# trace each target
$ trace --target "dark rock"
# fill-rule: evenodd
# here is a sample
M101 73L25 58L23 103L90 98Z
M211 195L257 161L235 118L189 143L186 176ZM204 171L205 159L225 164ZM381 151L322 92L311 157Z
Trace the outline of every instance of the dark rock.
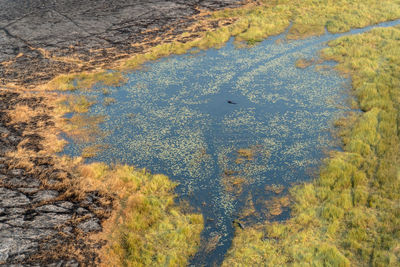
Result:
M89 212L87 211L89 210L80 207L80 209L79 207L76 211L76 213L81 215Z
M52 200L56 198L59 194L57 191L51 190L43 190L45 191L40 191L36 193L33 197L33 202L39 202Z
M65 266L68 267L78 267L79 265L79 263L75 260L71 260L67 262L66 261Z
M0 187L0 207L14 207L23 206L29 204L30 202L29 198L28 198L23 194L15 191Z
M36 211L43 212L47 212L62 213L66 213L71 211L65 208L49 204L51 205L46 205L36 208Z
M21 169L14 169L10 171L12 175L17 176L19 176L23 174L23 170Z
M40 215L35 217L31 222L27 223L28 226L34 228L54 228L57 226L67 222L72 216L69 214L45 213L47 214Z
M54 203L58 206L66 209L72 209L74 205L74 204L70 202L62 201L63 202Z
M36 193L40 190L39 189L35 187L33 188L18 188L19 191L25 194L31 194Z
M17 177L15 177L8 180L7 183L9 185L13 187L23 187L38 188L40 185L40 181L36 179L29 178L21 176Z
M9 135L10 133L10 132L7 128L0 126L0 135Z
M101 231L101 227L98 219L97 218L93 218L79 224L78 227L80 229L85 232Z
M38 248L38 243L27 239L18 239L11 237L9 238L2 238L0 245L0 260L6 261L9 257L15 257L23 254L35 252Z

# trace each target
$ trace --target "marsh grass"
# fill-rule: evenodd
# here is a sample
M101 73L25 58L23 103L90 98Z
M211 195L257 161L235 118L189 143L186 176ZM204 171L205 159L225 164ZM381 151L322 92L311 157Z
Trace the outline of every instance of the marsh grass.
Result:
M126 165L119 165L111 167L101 163L95 163L81 166L80 171L83 177L82 188L100 188L115 193L117 198L115 216L107 223L105 233L108 243L102 254L103 266L186 266L189 257L197 251L200 243L200 233L203 228L203 217L198 214L186 213L176 205L174 201L175 195L173 191L177 184L173 182L163 175L153 175L144 170L138 170Z
M268 191L273 192L276 194L279 194L283 192L285 188L283 185L271 184L273 185L269 185L265 186L265 189L268 193Z
M255 214L256 212L255 205L254 207L253 195L250 193L249 193L245 202L245 204L243 208L242 208L240 213L239 216L240 219L245 219Z
M109 147L106 145L96 144L98 145L93 145L83 148L81 155L84 158L90 158L95 157L99 153L105 149Z
M102 137L105 133L101 130L99 125L104 121L105 117L98 115L92 115L82 114L78 113L73 115L70 119L65 119L65 122L61 129L69 136L75 139L75 141L83 143L88 143L86 142L94 141L98 137Z
M236 195L240 195L242 193L243 189L243 187L246 183L246 179L242 177L239 176L223 175L221 179L221 181L224 187L225 191L232 193Z
M329 43L330 47L322 51L325 60L335 60L339 63L336 69L351 76L353 89L363 113L346 117L337 122L345 151L331 153L330 157L326 159L318 178L313 182L294 187L291 191L293 202L291 219L282 223L266 222L236 233L232 246L222 266L236 265L241 266L281 266L285 265L304 266L398 266L400 259L399 247L400 243L400 218L399 214L400 192L400 143L399 136L400 92L399 88L400 80L400 27L374 29L364 34L340 38ZM340 29L347 29L344 24ZM273 213L279 213L277 208Z
M237 153L237 157L235 161L236 164L241 164L245 162L254 160L254 158L257 152L256 147L252 147L250 148L244 148L238 149Z
M93 86L97 84L105 86L117 86L121 84L127 80L125 78L121 72L113 71L99 71L95 72L89 72L75 73L59 75L44 86L46 90L67 91L73 91L78 89L83 90L90 90Z
M58 112L63 113L68 113L72 112L79 113L84 113L88 112L91 106L96 103L95 99L91 99L88 97L82 95L78 96L74 95L68 95L60 98L60 99L57 103Z
M302 58L300 59L298 59L295 63L295 65L297 68L304 69L310 66L314 63L314 60L313 59L309 60Z
M265 205L268 213L267 216L267 217L280 215L283 211L283 208L288 207L290 203L290 200L288 196L284 196L277 198L278 197L273 197L272 199L265 201Z

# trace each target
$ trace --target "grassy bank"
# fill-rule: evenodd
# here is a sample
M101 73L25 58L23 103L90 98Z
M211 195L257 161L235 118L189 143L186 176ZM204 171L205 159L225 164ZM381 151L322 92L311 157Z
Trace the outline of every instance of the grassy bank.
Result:
M175 197L173 190L176 185L163 175L152 175L143 170L137 170L130 166L122 165L111 168L101 163L96 163L89 165L84 165L79 168L83 178L82 188L93 188L115 193L117 201L113 218L105 225L104 238L108 240L108 244L102 251L102 262L104 266L185 266L189 258L197 251L200 241L200 233L203 228L203 217L198 214L186 213L173 202Z
M233 245L222 266L253 266L257 265L278 266L286 265L303 266L400 266L400 159L399 123L400 105L400 27L384 29L377 29L364 34L341 38L330 43L330 47L324 50L322 55L325 59L339 61L338 70L351 76L353 89L363 113L353 115L338 122L340 132L344 146L344 152L335 152L326 160L318 178L313 182L295 188L291 191L295 203L292 207L292 218L285 223L272 223L268 222L243 230L237 230Z

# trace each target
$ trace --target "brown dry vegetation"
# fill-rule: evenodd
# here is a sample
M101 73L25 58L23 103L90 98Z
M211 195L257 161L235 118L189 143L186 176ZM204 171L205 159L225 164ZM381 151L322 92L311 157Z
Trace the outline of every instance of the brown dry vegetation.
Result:
M314 62L314 60L312 60L302 59L304 58L297 60L295 64L296 67L299 68L303 69L308 67L312 65Z

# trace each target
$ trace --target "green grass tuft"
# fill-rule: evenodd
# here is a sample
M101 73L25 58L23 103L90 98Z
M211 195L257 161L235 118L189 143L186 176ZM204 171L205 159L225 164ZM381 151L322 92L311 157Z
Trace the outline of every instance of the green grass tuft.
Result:
M116 193L118 201L116 215L106 228L108 244L103 254L103 264L107 266L186 266L188 260L198 249L200 242L200 233L203 228L203 218L201 214L186 213L174 203L175 195L173 191L176 184L163 175L153 175L144 170L138 170L126 165L121 165L110 168L101 163L95 163L90 165L86 165L81 168L82 175L92 182L101 183L103 187Z

